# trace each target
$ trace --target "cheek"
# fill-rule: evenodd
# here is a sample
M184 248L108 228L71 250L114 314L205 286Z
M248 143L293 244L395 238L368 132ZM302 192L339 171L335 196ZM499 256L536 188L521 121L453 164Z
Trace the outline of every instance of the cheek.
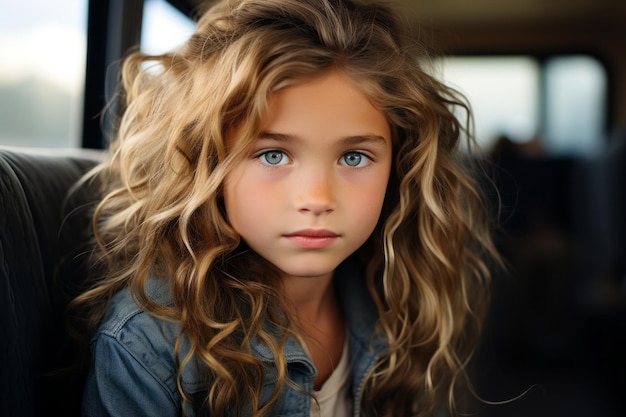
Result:
M353 192L349 193L348 200L351 207L350 212L353 213L353 218L355 222L359 222L363 227L367 226L368 233L372 231L379 219L386 192L387 181L384 176L378 180L373 182L370 186L362 188L355 188Z
M225 186L224 198L226 213L231 226L243 237L253 235L258 232L264 223L263 219L272 211L271 203L271 199L264 198L266 194L263 189L252 181L246 179L247 177L234 175L235 179L227 179Z

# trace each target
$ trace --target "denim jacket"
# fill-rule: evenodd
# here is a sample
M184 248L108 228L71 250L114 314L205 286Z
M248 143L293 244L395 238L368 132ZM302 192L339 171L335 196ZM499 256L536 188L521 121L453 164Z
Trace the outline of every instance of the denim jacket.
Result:
M143 311L133 301L128 290L123 290L114 296L102 323L90 343L94 361L86 382L83 399L83 415L91 417L110 416L181 416L181 398L177 388L176 363L174 345L180 330L180 324L159 319ZM381 340L370 341L378 315L376 309L366 289L363 272L355 262L348 260L337 269L335 280L348 325L349 358L353 373L352 392L354 417L361 414L359 406L365 377L387 345ZM306 391L312 392L316 374L315 366L303 349L295 340L289 339L285 347L284 354L288 364L289 377ZM281 393L280 399L272 411L272 416L309 416L311 397L290 387L286 386ZM200 404L206 395L208 384L207 375L198 361L184 367L182 378L183 390L199 400L193 404ZM160 278L154 278L148 283L147 294L159 303L168 303L170 299L167 282ZM261 401L267 400L274 389L275 380L271 372L265 372ZM253 346L254 352L259 359L271 365L273 361L271 353L267 347L259 343ZM199 416L207 414L189 404L185 411L187 416ZM189 347L183 342L181 353L185 353Z

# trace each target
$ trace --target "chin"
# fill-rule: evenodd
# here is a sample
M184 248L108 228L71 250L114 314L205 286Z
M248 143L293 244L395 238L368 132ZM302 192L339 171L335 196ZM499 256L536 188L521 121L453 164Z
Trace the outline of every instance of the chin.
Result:
M321 278L333 273L335 269L325 270L281 270L284 274L295 278L312 279Z
M321 265L318 263L308 267L304 265L285 265L283 269L278 264L279 269L286 275L291 276L297 278L306 278L313 279L321 277L325 277L329 275L329 274L333 274L338 265L333 264L331 265Z

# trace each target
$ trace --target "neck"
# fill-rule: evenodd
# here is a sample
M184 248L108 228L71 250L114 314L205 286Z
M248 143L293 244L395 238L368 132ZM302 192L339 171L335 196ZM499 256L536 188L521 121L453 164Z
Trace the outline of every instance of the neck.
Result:
M286 298L299 319L303 321L315 323L327 312L337 307L337 301L333 283L333 273L322 276L309 278L285 276L283 279L284 289Z
M345 338L345 322L333 283L333 273L326 276L313 278L289 277L284 278L284 285L286 296L294 311L296 323L303 337L305 345L316 367L318 374L314 385L315 389L319 389L336 367L341 357Z

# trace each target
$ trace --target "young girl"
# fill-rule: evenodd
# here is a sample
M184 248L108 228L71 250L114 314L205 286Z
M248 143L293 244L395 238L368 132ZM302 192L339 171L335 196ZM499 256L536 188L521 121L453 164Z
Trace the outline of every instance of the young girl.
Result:
M103 197L96 210L94 226L106 275L74 302L74 308L87 314L93 360L84 393L83 409L86 416L244 415L249 416L432 416L444 407L455 413L455 399L480 330L489 290L489 260L498 259L490 239L481 193L457 151L462 126L452 112L463 103L419 66L420 56L404 41L392 12L381 6L357 4L351 0L227 0L211 8L199 21L195 35L175 53L159 56L131 55L124 64L123 77L126 105L109 160L94 173L103 185Z

